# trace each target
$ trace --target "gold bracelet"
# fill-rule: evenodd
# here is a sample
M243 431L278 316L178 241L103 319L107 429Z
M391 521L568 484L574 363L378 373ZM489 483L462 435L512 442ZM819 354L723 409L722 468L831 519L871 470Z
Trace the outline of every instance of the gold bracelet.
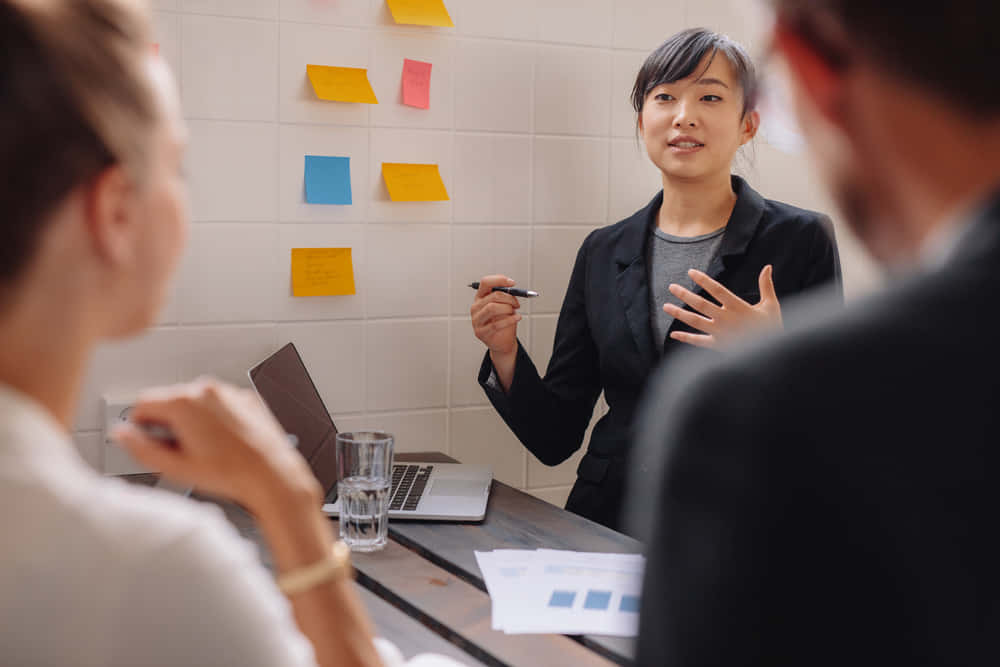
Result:
M276 583L280 591L288 597L309 590L318 585L350 575L351 571L350 549L343 541L336 541L332 546L329 556L318 562L285 573L277 577Z

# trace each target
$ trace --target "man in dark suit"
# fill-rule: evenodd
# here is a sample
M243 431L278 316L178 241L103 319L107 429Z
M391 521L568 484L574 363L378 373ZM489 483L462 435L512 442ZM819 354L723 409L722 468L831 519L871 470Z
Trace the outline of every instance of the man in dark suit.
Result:
M773 46L786 65L799 119L825 179L852 227L874 256L892 267L890 285L882 293L827 314L815 303L807 323L716 357L669 364L652 382L642 413L629 510L649 548L637 660L640 665L1000 665L1000 540L996 537L1000 496L1000 316L993 302L1000 291L1000 89L995 72L1000 62L1000 4L993 0L954 0L944 9L920 0L772 0L776 10Z

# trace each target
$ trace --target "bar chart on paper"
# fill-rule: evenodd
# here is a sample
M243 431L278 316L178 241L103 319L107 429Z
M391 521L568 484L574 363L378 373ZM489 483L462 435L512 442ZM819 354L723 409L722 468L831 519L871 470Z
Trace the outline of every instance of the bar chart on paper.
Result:
M587 553L541 549L536 551L504 550L475 553L493 603L493 628L510 633L596 634L630 636L637 634L641 583L644 561L642 555Z

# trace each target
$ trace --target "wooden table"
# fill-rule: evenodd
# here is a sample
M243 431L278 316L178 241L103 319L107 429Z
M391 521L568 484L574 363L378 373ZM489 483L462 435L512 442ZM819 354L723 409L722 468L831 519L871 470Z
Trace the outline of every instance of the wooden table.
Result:
M473 552L503 548L547 548L636 554L641 548L637 541L494 480L485 520L480 523L409 522L394 520L390 523L388 547L376 553L352 555L362 596L380 634L394 641L408 658L422 652L445 653L469 665L588 667L592 665L629 664L634 654L634 640L614 637L511 634L491 630L491 604ZM225 505L223 509L244 535L262 545L251 520L237 508ZM454 462L448 457L438 453L398 454L397 461ZM266 551L262 547L262 560L269 561Z

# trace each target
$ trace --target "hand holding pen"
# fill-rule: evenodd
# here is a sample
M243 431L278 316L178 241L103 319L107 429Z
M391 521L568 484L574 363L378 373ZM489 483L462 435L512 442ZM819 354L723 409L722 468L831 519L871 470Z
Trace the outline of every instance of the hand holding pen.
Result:
M504 275L492 275L484 277L476 283L476 293L470 309L471 320L475 336L489 348L492 358L513 360L516 355L517 348L516 325L523 317L517 312L520 307L518 299L513 292L515 281ZM530 292L526 290L516 290L526 295Z

